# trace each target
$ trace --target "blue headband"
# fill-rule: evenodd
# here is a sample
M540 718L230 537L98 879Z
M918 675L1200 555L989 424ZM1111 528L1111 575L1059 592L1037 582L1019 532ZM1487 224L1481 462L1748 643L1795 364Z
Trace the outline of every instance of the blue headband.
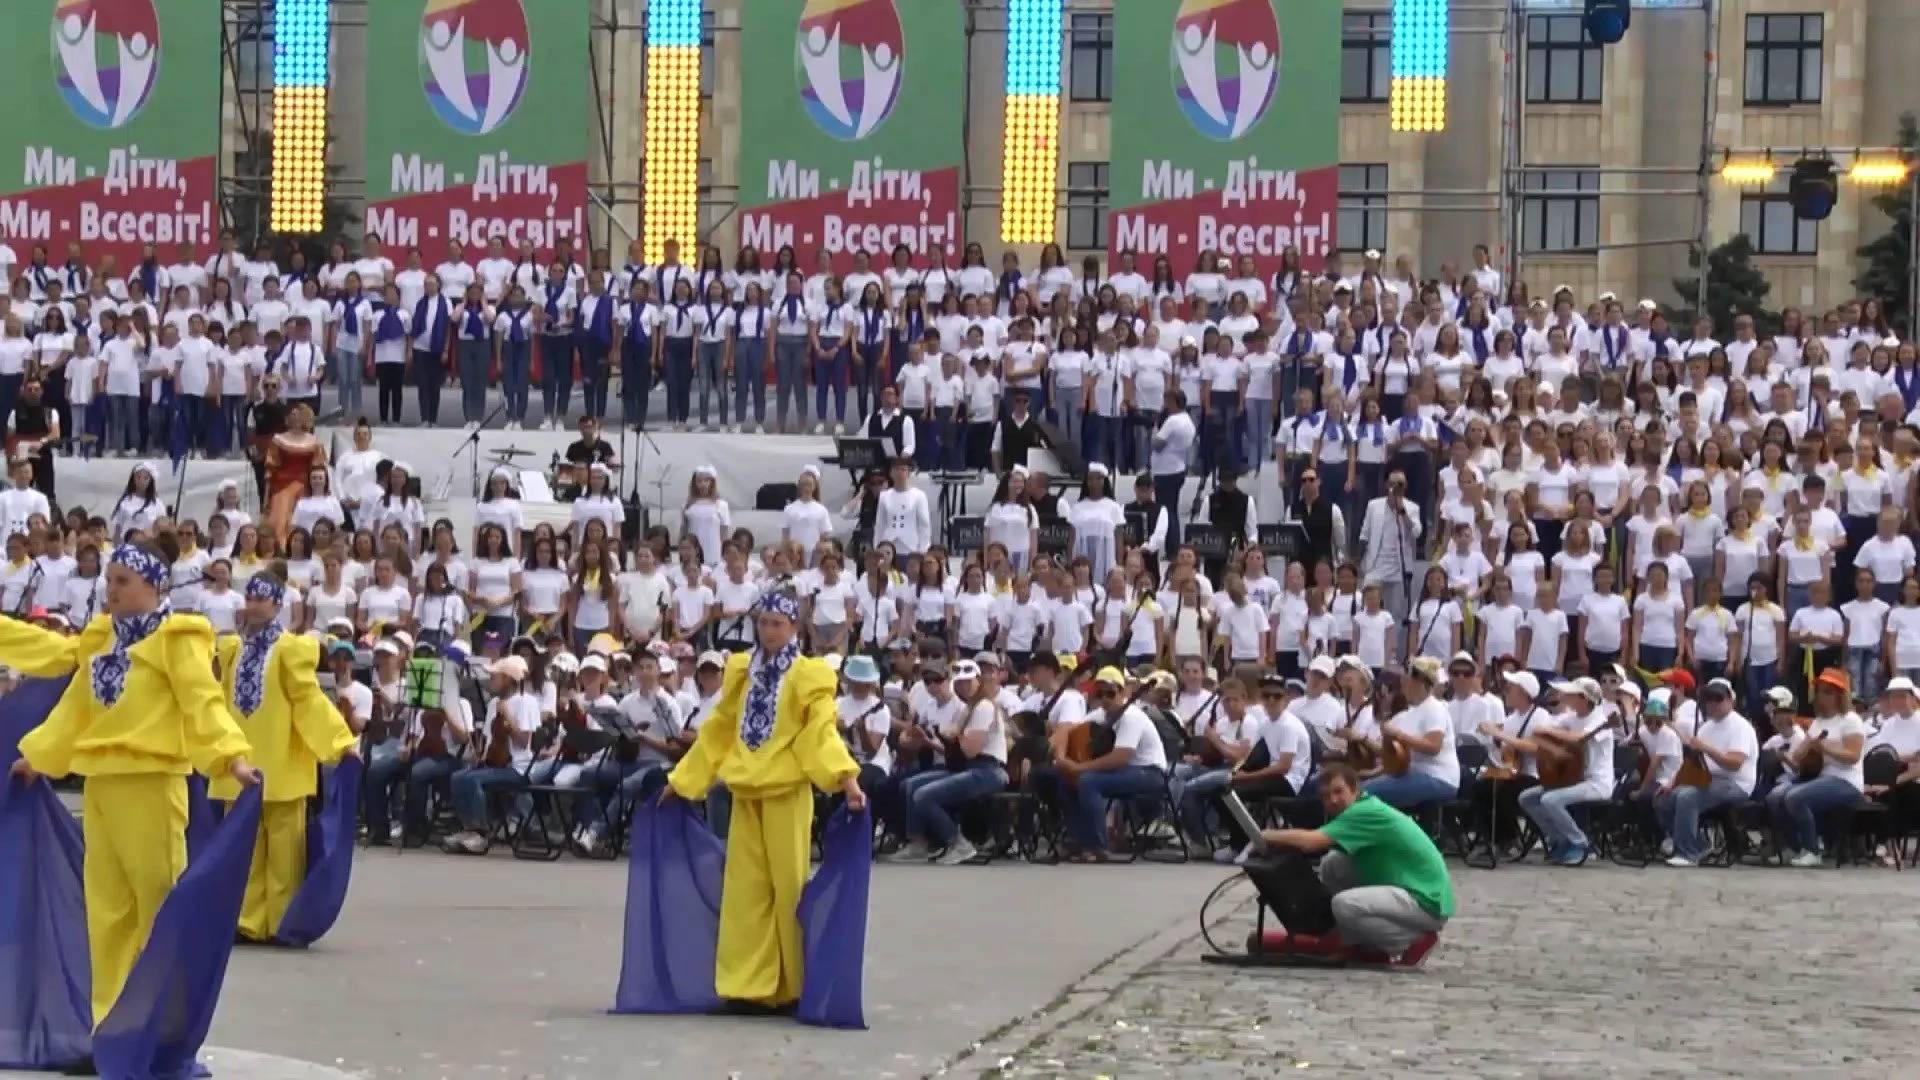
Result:
M161 559L141 548L123 543L115 549L110 560L110 565L120 565L131 569L156 589L164 587L169 575L169 569Z
M797 601L789 595L779 592L770 592L761 599L758 609L763 613L779 614L796 623L800 620L800 609Z
M284 598L284 586L266 575L255 575L247 581L244 594L247 600L264 599L279 604Z

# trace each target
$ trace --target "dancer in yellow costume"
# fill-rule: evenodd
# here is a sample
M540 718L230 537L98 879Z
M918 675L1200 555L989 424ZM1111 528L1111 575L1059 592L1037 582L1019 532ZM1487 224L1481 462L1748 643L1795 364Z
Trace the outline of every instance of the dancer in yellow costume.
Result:
M823 660L801 656L797 639L799 605L791 595L775 591L762 600L756 621L759 649L732 657L725 671L720 697L691 749L672 770L664 798L702 799L715 782L725 784L732 797L716 959L716 991L723 1000L740 1006L780 1010L796 1004L801 994L803 947L796 911L810 868L813 789L844 792L851 811L864 809L865 797L858 783L858 768L839 737L835 701L837 676Z
M263 777L248 761L250 749L213 674L214 631L203 616L171 613L162 593L178 551L170 533L115 549L107 569L106 609L73 638L0 619L0 661L30 677L55 678L78 672L49 716L22 740L15 778L85 776L82 823L86 845L83 872L92 977L92 1015L96 1027L107 1017L148 939L162 903L186 867L187 777L191 771L252 785Z
M217 648L228 694L242 729L266 775L259 832L255 842L239 928L242 938L258 944L271 941L307 870L307 803L317 792L317 767L357 754L355 736L318 682L319 645L310 635L284 634L278 620L286 585L269 569L250 578L245 589L245 633L219 641ZM209 784L209 797L228 803L240 797L240 784L223 776Z

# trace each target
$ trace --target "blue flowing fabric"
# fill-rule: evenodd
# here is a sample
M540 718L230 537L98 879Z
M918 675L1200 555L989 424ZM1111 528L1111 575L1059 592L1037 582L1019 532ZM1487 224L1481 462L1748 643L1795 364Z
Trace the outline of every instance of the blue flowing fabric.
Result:
M647 801L636 810L632 826L623 962L613 1013L678 1014L710 1012L721 1004L713 980L726 849L684 801L676 799L663 804ZM798 912L803 938L804 983L796 1017L806 1024L863 1030L862 990L867 906L871 864L871 822L867 813L849 817L843 809L829 821L823 837L824 859L803 892Z
M804 982L796 1016L800 1022L816 1026L864 1030L863 997L864 961L872 854L872 823L867 810L852 816L842 806L827 823L822 838L823 860L802 894L798 910L804 945Z
M688 803L677 798L664 803L649 798L636 809L630 832L629 875L623 961L613 1012L651 1014L705 1013L720 1005L714 984L721 890L725 858L724 845L695 814Z
M247 788L162 904L149 939L115 1005L95 1032L94 1058L102 1077L164 1080L195 1075L195 1058L208 1033L232 950L260 819L261 789L257 784Z
M90 984L82 878L83 849L79 825L48 782L41 780L26 788L3 777L19 755L17 742L52 710L69 680L26 680L0 700L0 1069L55 1069L87 1055L90 1045Z
M188 820L186 836L189 865L196 861L214 834L221 820L220 809L208 796L208 785L205 777L195 773L187 776Z
M333 926L344 904L349 887L355 844L359 790L364 767L361 761L349 757L324 773L321 785L322 808L318 819L308 827L307 873L276 930L276 939L284 944L305 947L320 939Z
M45 780L27 789L0 780L0 1068L53 1069L88 1054L91 986L83 888L83 845L80 827ZM259 821L260 789L252 786L220 828L213 831L163 903L146 946L114 1008L90 1041L100 1075L115 1080L173 1080L206 1074L193 1060L207 1035L232 947ZM0 773L18 759L18 740L50 714L70 680L25 680L0 700Z

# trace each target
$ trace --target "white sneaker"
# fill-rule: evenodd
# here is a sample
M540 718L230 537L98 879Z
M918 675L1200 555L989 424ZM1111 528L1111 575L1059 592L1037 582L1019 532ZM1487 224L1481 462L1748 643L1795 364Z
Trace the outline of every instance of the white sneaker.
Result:
M1233 865L1239 856L1239 851L1231 846L1217 848L1211 855L1212 862L1222 865Z
M847 434L847 426L843 421L835 424L833 433L837 436L843 436Z
M826 428L825 423L816 423L812 430L812 434L817 436L825 434Z
M1673 850L1671 838L1660 841L1659 853L1662 857L1673 855Z
M1693 860L1676 855L1667 859L1665 864L1669 867L1674 868L1696 868L1698 864Z
M947 850L934 860L937 865L948 866L955 866L964 864L977 856L976 848L963 838L958 838Z
M892 855L886 860L890 863L902 864L911 863L924 863L931 857L931 851L929 847L924 841L915 840L910 842Z
M478 833L468 833L460 845L464 851L470 854L485 854L488 849L488 842L486 837Z
M1822 857L1816 852L1800 852L1788 861L1788 865L1797 868L1821 868L1823 864Z
M468 433L472 433L479 430L479 422L469 422L465 423L463 430Z

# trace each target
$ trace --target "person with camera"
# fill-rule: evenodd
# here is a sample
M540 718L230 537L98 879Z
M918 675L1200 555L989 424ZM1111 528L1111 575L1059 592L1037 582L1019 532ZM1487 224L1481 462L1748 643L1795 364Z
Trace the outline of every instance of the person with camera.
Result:
M317 767L359 755L355 734L318 683L319 647L314 636L284 633L279 617L287 586L271 568L247 580L241 634L220 639L215 650L233 711L266 775L260 823L238 933L250 943L271 942L307 870L307 803L318 794ZM208 797L229 805L240 796L241 783L229 776L209 780Z
M1402 470L1395 469L1386 476L1386 495L1369 500L1364 516L1360 536L1363 584L1380 588L1383 605L1398 620L1405 620L1408 608L1408 582L1419 557L1418 545L1422 534L1421 510L1409 499L1407 476Z

